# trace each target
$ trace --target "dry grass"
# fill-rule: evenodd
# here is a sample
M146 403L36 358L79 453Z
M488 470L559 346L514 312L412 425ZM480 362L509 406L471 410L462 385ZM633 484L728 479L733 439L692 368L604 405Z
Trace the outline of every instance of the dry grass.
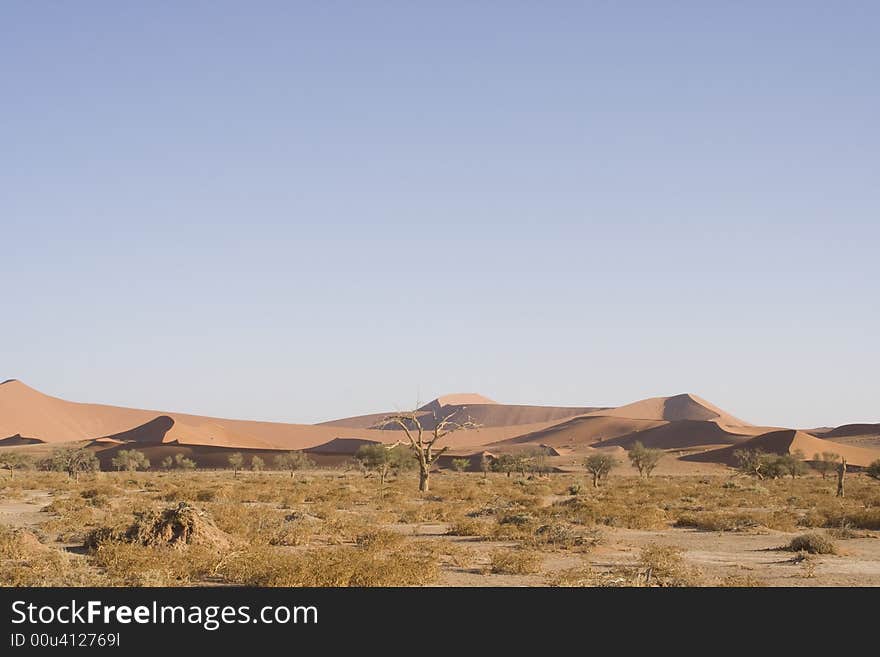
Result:
M271 586L406 586L436 583L443 573L466 572L477 578L481 569L532 583L547 582L554 586L753 585L753 575L701 576L673 549L649 545L634 564L600 566L586 561L603 536L629 530L671 532L673 526L715 532L766 533L770 530L793 532L799 527L828 528L827 538L857 538L880 528L880 486L864 477L851 477L844 500L834 497L833 483L816 478L756 482L747 478L695 477L610 478L600 490L584 485L581 477L563 474L532 480L473 474L445 474L432 479L432 493L420 497L415 491L414 474L390 481L381 492L374 481L355 473L315 471L289 478L285 473L247 473L234 480L230 472L194 472L98 473L74 482L57 473L24 472L2 482L0 501L26 500L35 492L51 494L28 552L7 530L0 534L0 581L7 583L125 585L249 584ZM72 559L58 543L88 543L92 552ZM162 515L182 504L196 514L189 520ZM582 565L535 578L545 567L579 561Z
M490 556L490 569L492 573L498 574L521 575L536 573L540 571L543 560L542 556L535 551L510 549L500 549L492 552Z

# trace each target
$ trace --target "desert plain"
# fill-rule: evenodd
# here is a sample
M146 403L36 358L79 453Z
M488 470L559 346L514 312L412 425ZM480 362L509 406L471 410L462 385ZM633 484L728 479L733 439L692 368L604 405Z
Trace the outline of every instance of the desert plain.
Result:
M880 577L880 423L800 428L755 426L690 393L648 399L617 407L558 407L501 404L477 394L447 395L409 412L385 411L310 425L247 421L71 402L46 395L14 379L0 387L0 586L876 586ZM419 464L412 442L420 428L425 441L438 437L428 464Z

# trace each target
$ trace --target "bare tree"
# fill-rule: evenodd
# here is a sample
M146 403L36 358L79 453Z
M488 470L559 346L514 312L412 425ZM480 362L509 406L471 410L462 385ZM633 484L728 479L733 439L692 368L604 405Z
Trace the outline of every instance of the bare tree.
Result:
M474 429L480 427L468 417L461 419L455 419L465 409L463 408L442 416L433 415L434 426L431 430L424 427L418 411L405 412L388 416L380 423L380 427L396 426L404 432L409 442L409 447L413 451L419 466L419 492L425 492L429 490L430 471L433 463L448 449L447 445L436 450L437 443L452 432L465 429Z

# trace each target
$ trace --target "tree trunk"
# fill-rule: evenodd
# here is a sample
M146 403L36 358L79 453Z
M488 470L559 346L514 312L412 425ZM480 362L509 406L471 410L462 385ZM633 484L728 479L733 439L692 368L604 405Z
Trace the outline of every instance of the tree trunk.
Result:
M845 487L846 465L846 459L842 459L841 463L838 469L838 476L837 497L841 498L845 497Z
M594 473L593 476L593 485L594 489L599 487L598 481L599 483L599 478L598 473Z
M419 483L419 492L427 492L429 489L429 473L427 469L422 469L424 470L420 470Z

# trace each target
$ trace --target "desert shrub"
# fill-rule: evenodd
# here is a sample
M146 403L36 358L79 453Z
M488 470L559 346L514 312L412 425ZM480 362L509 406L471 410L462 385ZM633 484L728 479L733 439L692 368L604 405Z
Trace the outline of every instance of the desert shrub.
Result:
M666 546L653 543L642 548L639 559L638 565L645 571L644 580L646 584L658 586L693 586L698 584L698 573L687 567L684 561L682 549L674 546Z
M675 522L673 526L683 528L692 528L707 531L722 531L733 532L742 531L760 526L759 522L750 515L745 513L694 512L681 514Z
M877 459L869 464L865 471L868 476L872 478L880 480L880 459Z
M844 526L840 527L829 528L827 532L832 539L846 540L866 537L868 534L856 531L848 526Z
M470 464L470 460L466 458L456 458L451 460L451 465L452 469L457 472L463 472L467 469Z
M490 558L490 568L492 573L499 574L508 574L517 575L530 574L539 572L543 561L541 555L533 551L521 550L496 550L491 553Z
M217 567L217 573L226 583L251 586L318 587L335 586L422 586L432 583L436 578L439 570L435 561L421 559L419 554L398 553L393 555L385 555L372 550L352 548L325 548L318 550L295 553L281 553L266 547L254 547L232 554Z
M817 533L807 533L795 537L783 549L796 552L806 552L810 554L837 554L837 547L833 540L827 536Z
M395 547L401 544L405 539L400 533L387 530L375 529L360 534L356 537L355 542L359 547L370 549L381 550Z
M473 537L488 538L494 535L494 525L482 520L466 518L457 521L452 524L447 531L447 535L460 536L468 536Z
M602 536L596 531L585 531L566 524L555 521L538 527L528 541L531 546L546 548L577 549L584 551L598 544Z
M794 517L791 513L782 511L770 512L738 511L698 511L698 512L681 512L673 526L681 528L691 528L705 531L740 532L752 530L762 527L784 531L792 531L796 525Z
M665 526L669 520L667 512L653 504L629 504L624 501L578 497L573 497L556 503L553 508L569 520L578 524L589 525L599 524L603 525L633 529L653 529Z
M880 508L867 508L848 511L837 510L824 512L822 515L812 517L817 523L809 526L835 527L848 526L856 529L875 530L880 530Z
M719 586L731 588L751 588L762 587L766 585L764 581L750 574L731 574L722 578L718 583Z
M93 552L100 550L103 545L114 542L132 543L147 546L169 546L173 548L185 548L192 544L206 546L216 549L228 549L232 543L231 537L216 526L206 513L182 501L176 506L157 511L153 510L137 512L133 523L123 530L115 527L100 527L89 533L85 541L85 547Z
M591 587L597 585L597 574L588 566L582 566L559 571L551 574L547 580L547 585L553 587Z

